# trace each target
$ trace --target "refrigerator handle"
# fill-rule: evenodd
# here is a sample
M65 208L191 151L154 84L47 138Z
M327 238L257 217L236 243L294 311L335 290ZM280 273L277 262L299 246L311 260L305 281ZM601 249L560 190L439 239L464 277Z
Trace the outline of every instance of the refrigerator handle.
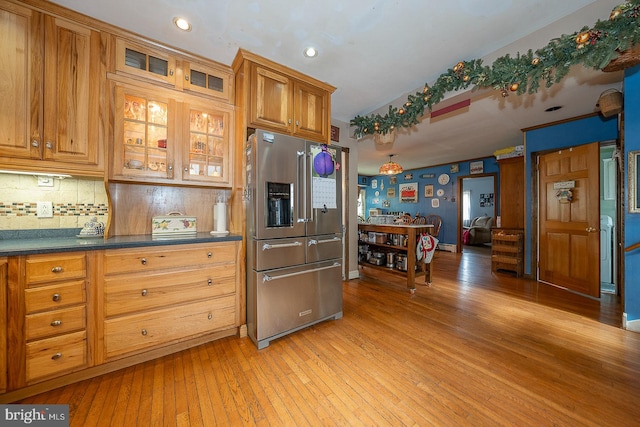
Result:
M306 185L306 163L304 159L305 153L304 151L297 151L296 170L296 177L297 181L295 185L296 195L300 197L298 197L298 204L295 210L296 214L296 223L306 222L306 200L304 192L304 189ZM303 170L301 175L300 166L301 162L303 166ZM302 185L300 185L301 177L302 175Z
M300 275L305 274L316 272L333 268L340 266L342 265L335 261L332 265L321 267L305 270L298 271L298 272L282 274L281 275L273 276L266 274L263 275L263 283L274 280L286 278Z
M305 215L307 215L307 222L314 222L313 195L313 183L312 179L313 163L313 155L310 151L308 155L309 157L309 169L308 173L305 173L305 179L307 178L311 179L311 181L306 188L307 188L308 194L307 198L309 202L308 210L305 210ZM307 206L305 203L305 209Z

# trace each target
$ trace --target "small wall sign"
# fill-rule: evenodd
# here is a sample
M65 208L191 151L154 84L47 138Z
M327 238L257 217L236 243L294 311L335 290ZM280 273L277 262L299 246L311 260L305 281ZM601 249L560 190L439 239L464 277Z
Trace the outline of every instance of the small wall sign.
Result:
M420 178L435 178L435 173L424 173L426 174L422 174L421 173Z
M555 190L566 189L570 189L575 188L575 181L562 181L560 182L554 182L553 185L553 189Z
M470 173L473 174L479 174L483 173L483 160L479 161L470 162Z

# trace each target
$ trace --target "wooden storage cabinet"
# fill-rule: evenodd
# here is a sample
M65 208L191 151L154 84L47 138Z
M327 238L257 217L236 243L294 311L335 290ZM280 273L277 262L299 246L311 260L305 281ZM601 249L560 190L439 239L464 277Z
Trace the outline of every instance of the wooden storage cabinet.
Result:
M505 270L515 272L517 277L522 276L524 271L524 263L523 248L524 234L522 230L494 229L492 232L492 271Z
M113 157L110 179L139 182L153 182L170 184L187 183L191 185L224 186L230 185L232 174L231 148L233 108L226 105L203 101L193 96L174 97L175 93L167 90L143 88L117 82L112 84L115 98L114 113Z
M236 104L243 112L247 127L260 128L301 137L310 140L329 143L330 115L330 98L335 88L329 85L246 51L240 49L234 61L233 68L236 73L236 89L238 93Z
M10 346L8 353L12 363L9 369L10 388L14 389L46 379L63 375L89 366L87 331L87 254L84 252L76 253L32 255L9 258L9 297L10 305L8 322L11 332L11 342L16 345Z
M500 208L501 222L500 227L507 229L523 229L525 224L524 220L525 204L525 168L524 157L513 157L515 158L502 159L498 161L500 173Z
M105 362L213 332L231 329L238 326L238 299L240 292L238 288L238 242L221 242L219 243L170 246L132 249L120 249L105 251L103 258L105 276L102 286L103 310L101 314L102 331L104 338L102 353Z
M101 34L95 30L7 2L0 1L0 19L4 36L0 42L0 61L3 65L1 72L3 82L11 82L3 93L3 102L11 113L0 116L0 164L3 168L54 171L101 176L104 170L102 147L100 140L100 123L99 108L104 78L100 70L104 63L101 58Z
M132 76L153 82L160 83L177 90L191 92L231 103L233 91L233 82L232 73L229 68L211 61L198 61L178 55L161 48L153 47L141 42L135 42L118 37L115 42L115 69L117 73Z

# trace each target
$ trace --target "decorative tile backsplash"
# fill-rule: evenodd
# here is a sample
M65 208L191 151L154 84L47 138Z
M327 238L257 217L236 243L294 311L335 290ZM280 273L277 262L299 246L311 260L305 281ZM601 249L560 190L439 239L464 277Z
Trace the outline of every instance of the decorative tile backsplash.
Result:
M99 179L75 178L53 179L53 186L39 186L37 177L30 175L17 175L0 173L0 230L46 229L67 228L82 228L94 215L100 222L106 222L108 217L108 202L103 180ZM51 201L53 206L53 218L42 218L37 216L37 201Z

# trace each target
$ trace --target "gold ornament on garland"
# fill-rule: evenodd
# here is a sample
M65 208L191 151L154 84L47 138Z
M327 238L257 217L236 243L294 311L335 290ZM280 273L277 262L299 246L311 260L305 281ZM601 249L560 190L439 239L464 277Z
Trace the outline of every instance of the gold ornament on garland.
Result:
M590 33L588 32L581 32L576 38L576 43L579 44L583 44L589 41L590 37Z
M571 66L581 64L586 67L606 71L615 71L633 66L640 63L640 0L628 0L613 9L608 20L598 20L591 28L585 27L571 34L567 34L553 39L545 46L534 51L530 49L526 54L518 54L514 57L508 55L498 58L489 66L485 65L478 59L457 62L453 68L442 74L430 85L425 83L422 93L408 96L408 101L400 108L389 107L387 115L373 114L365 117L357 116L351 120L350 125L356 127L355 132L356 137L376 133L387 133L399 126L410 127L418 123L425 113L442 100L447 92L463 89L474 83L477 88L493 88L500 91L502 97L507 97L510 90L519 94L537 92L543 83L547 88L561 81L567 74ZM519 79L517 83L508 84L515 76Z

